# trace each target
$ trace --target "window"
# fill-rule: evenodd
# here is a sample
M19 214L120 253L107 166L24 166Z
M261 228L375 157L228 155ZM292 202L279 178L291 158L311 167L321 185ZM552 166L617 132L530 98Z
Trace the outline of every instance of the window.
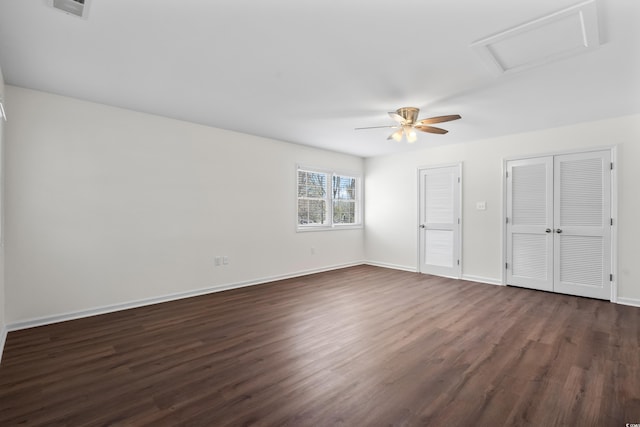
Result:
M328 208L328 198L329 192L327 191L328 181L328 174L326 173L312 171L298 170L298 225L329 225Z
M359 176L305 168L297 168L297 224L298 230L305 230L335 228L361 225L361 191L360 186L361 180Z

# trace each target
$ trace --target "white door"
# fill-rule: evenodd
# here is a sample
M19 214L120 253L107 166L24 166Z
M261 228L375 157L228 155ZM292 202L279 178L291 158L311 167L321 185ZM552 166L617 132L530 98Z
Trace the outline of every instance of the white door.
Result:
M603 299L611 299L611 255L610 251L611 233L611 182L610 151L555 156L554 223L555 230L554 257L554 288L556 292Z
M611 190L610 151L600 151L511 161L507 163L507 266L507 284L561 293L604 299L611 298Z
M422 169L419 172L419 267L421 273L457 278L461 277L460 252L460 192L461 182L460 165Z
M540 158L512 161L507 164L507 284L548 291L553 291L553 157L544 157Z

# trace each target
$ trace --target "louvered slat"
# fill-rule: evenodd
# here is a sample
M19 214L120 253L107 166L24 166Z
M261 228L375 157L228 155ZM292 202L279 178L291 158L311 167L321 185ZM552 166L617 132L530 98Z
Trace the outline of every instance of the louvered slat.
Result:
M426 176L426 224L432 224L453 223L454 211L454 193L453 189L454 183L454 176L451 174L440 173L436 174L430 174Z
M560 240L560 278L561 282L588 286L603 287L603 241L602 237L596 236L558 236Z
M520 234L513 235L513 275L519 277L541 280L546 280L548 276L548 265L547 267L548 254L546 235Z
M547 193L546 189L547 179L547 172L545 163L540 163L515 167L512 169L513 192L513 209L512 216L513 224L518 225L536 225L545 226L547 221Z
M559 162L561 183L560 188L560 226L603 226L603 191L602 174L603 164L600 158L583 159Z
M446 230L426 230L426 238L425 263L429 265L443 267L453 267L454 232Z

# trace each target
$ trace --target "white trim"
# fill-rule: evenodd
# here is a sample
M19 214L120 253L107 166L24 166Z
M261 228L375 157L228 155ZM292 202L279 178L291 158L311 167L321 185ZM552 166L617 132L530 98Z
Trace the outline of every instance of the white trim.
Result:
M436 164L419 166L417 169L420 170L425 169L442 168L462 166L463 162L451 162L453 163L448 163Z
M618 304L625 305L629 306L640 307L640 299L618 297L616 303Z
M463 185L464 181L463 172L463 163L462 161L458 163L459 191L459 209L458 213L459 217L458 232L458 258L459 262L458 279L462 279L464 267L463 250L463 225L464 221L463 216L464 207L463 202L464 202Z
M360 229L364 228L363 224L353 225L355 224L339 224L341 225L326 226L322 225L314 226L315 225L302 226L295 231L301 233L310 232L326 231L341 230L345 230Z
M618 232L618 179L617 174L618 168L617 147L611 147L611 161L613 165L610 178L611 192L610 197L610 214L613 221L610 232L611 232L611 246L610 250L611 262L610 269L613 279L611 282L611 302L618 303L618 267L618 253L617 249L618 239L617 240Z
M388 263L383 262L371 261L366 261L364 264L372 266L380 267L398 270L410 272L418 272L417 268L410 266L406 266Z
M1 364L4 348L5 346L8 333L8 330L6 326L3 326L1 330L0 331L0 362Z
M8 324L4 329L8 332L72 320L104 314L135 308L213 293L228 290L257 285L328 271L340 269L365 264L364 260L355 262L348 263L301 271L293 273L225 284L216 285L211 287L189 291L176 293L129 302L109 305L90 309L71 312L50 316L35 318Z
M523 155L519 155L504 157L503 161L505 165L509 161L552 156L556 156L568 154L575 154L592 152L608 150L612 150L616 148L615 143L610 145L605 145L586 148L583 149L579 148L566 150L546 152Z
M486 284L501 286L505 286L500 279L490 278L480 276L470 275L463 274L461 280L471 281Z
M507 261L507 226L506 222L507 214L507 178L506 178L508 169L507 164L510 159L503 158L502 167L501 192L502 192L501 203L501 211L502 215L501 220L501 225L500 229L502 246L501 249L501 262L500 266L501 276L501 285L506 286L507 284L507 270L504 265Z

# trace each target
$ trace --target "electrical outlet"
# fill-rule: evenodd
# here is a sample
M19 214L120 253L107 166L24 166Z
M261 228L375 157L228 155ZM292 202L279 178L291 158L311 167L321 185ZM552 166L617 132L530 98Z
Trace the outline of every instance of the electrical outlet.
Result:
M229 264L229 260L228 256L223 256L222 261L223 265L227 265Z
M214 261L214 265L216 266L220 266L221 264L221 257L219 256L215 256Z

